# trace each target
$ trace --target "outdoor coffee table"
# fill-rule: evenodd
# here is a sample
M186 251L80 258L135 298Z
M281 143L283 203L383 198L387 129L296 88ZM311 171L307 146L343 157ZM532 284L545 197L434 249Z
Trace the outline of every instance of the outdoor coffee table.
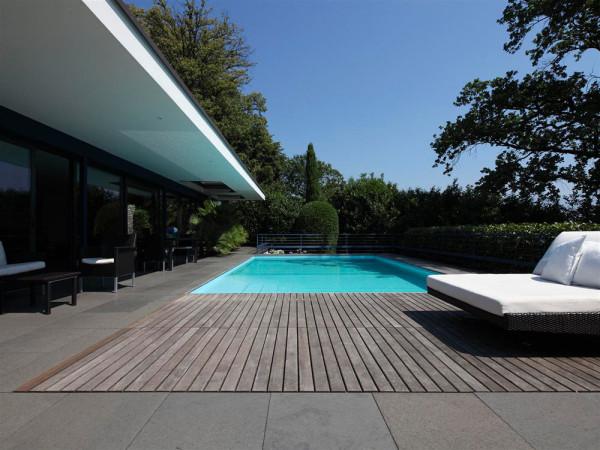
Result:
M77 303L78 279L80 275L80 272L49 272L43 273L22 276L16 278L16 282L27 284L30 288L30 301L32 305L35 303L35 286L42 285L43 293L45 300L45 308L43 312L46 314L51 314L50 302L51 298L52 285L59 282L71 280L72 286L71 300L70 305L74 307Z

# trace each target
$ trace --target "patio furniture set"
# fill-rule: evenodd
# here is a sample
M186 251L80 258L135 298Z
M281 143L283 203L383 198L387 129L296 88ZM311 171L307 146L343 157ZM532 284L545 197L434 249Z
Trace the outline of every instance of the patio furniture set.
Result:
M135 233L129 237L126 245L113 247L111 256L107 256L107 252L100 249L89 249L97 255L101 254L105 256L84 256L79 262L79 267L77 271L46 271L46 264L43 260L9 263L2 243L0 240L0 314L2 314L5 293L8 288L30 288L30 305L34 306L36 300L35 291L37 286L41 286L44 299L43 313L47 314L51 313L52 286L57 283L68 281L72 281L71 305L76 305L78 291L83 292L83 278L90 277L111 278L113 282L113 293L117 293L119 280L129 276L131 283L131 287L135 287L136 263L138 252ZM142 266L145 273L147 262L156 262L165 272L167 264L170 270L174 269L176 256L181 255L185 258L185 263L198 261L198 247L194 240L182 240L178 241L170 240L166 248L161 247L154 252L144 252L142 259Z

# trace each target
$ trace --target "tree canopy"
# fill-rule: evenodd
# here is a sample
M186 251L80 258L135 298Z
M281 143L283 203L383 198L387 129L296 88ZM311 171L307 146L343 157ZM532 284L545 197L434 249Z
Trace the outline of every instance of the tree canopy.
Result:
M562 199L561 183L568 186L569 203L578 219L600 220L600 85L596 76L578 71L569 71L563 60L571 54L576 61L587 51L600 51L600 1L596 0L509 0L499 23L507 25L509 37L504 50L514 53L522 47L529 35L533 33L532 47L526 50L535 69L532 73L521 76L514 70L492 80L473 80L465 85L455 102L456 107L466 108L467 112L446 123L431 144L437 155L436 165L443 165L446 173L450 173L461 156L482 146L500 148L495 168L484 168L480 188L523 199L531 198L543 205L553 204ZM546 57L551 58L547 64L541 65Z
M319 200L321 199L320 179L321 175L319 172L319 168L313 144L310 143L307 149L305 161L305 200L307 203Z
M134 15L174 68L189 89L216 124L259 183L271 183L279 178L284 160L280 144L273 139L268 130L268 125L264 114L267 110L265 97L259 92L244 93L243 89L250 81L249 69L254 65L250 60L250 49L244 40L241 29L230 20L228 16L215 17L205 1L185 0L178 9L171 8L167 0L154 0L153 6L147 9L130 6Z

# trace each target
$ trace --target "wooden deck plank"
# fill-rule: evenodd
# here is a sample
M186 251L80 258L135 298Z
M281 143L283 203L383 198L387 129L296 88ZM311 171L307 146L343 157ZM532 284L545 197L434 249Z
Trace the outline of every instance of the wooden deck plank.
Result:
M275 350L278 328L276 327L268 327L263 348L260 358L254 383L252 387L252 391L260 392L264 392L268 390L272 364Z
M507 333L493 328L450 305L425 293L327 293L265 294L187 294L165 305L121 331L51 369L22 386L24 391L180 391L335 392L386 391L409 392L509 392L600 391L600 354L579 352L571 357L562 350L555 352L550 344L540 351Z
M310 352L310 358L314 380L314 389L321 392L330 391L330 388L321 345L319 338L317 327L307 327Z
M267 327L262 327L258 329L253 341L253 344L240 378L238 385L237 390L247 392L251 391L253 386L258 368L266 337L267 331Z
M315 328L316 335L319 341L318 345L323 359L325 372L330 391L341 392L346 390L340 367L332 345L327 327L322 327L320 328ZM318 384L320 390L321 381ZM312 343L312 336L309 336L311 340Z
M283 385L283 390L286 391L297 392L299 389L299 379L298 356L298 328L289 326L287 330L287 341L285 357L285 361Z
M287 327L278 327L277 332L276 340L269 378L268 390L274 392L279 392L283 390L284 371L285 367L287 340Z
M315 390L312 369L312 365L310 348L308 335L308 331L306 327L300 327L297 329L298 333L298 360L299 382L299 391L306 391L310 392ZM304 307L300 308L304 310Z

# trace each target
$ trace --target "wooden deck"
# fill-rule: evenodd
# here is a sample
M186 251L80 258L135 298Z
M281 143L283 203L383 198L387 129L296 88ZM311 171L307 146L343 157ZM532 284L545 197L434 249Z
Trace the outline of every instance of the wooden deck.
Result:
M475 392L540 391L600 391L600 349L597 341L579 338L516 335L498 330L427 294L236 294L232 295L188 295L181 298L22 386L23 391L317 391Z

